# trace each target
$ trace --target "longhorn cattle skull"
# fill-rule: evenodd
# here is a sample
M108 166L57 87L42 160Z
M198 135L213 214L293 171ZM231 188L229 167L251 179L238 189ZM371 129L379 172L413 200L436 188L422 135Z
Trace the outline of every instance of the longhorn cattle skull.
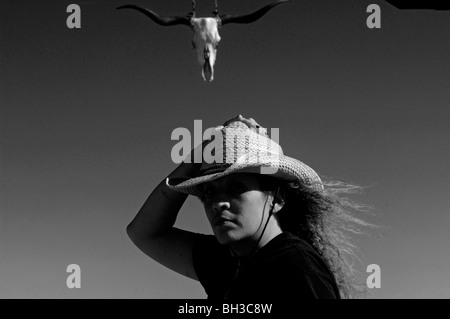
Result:
M283 3L289 2L291 0L277 0L267 5L252 13L244 15L236 15L218 14L217 5L217 0L214 13L214 17L195 17L195 1L193 1L193 8L192 12L184 16L180 16L164 17L151 10L134 5L126 5L118 7L117 9L134 9L144 14L156 23L163 26L184 25L188 26L193 30L194 34L192 41L193 47L197 52L198 61L202 67L202 76L205 81L212 81L214 78L214 65L216 60L218 43L220 42L221 38L218 31L220 26L230 23L237 23L246 24L254 22L258 20L274 7Z

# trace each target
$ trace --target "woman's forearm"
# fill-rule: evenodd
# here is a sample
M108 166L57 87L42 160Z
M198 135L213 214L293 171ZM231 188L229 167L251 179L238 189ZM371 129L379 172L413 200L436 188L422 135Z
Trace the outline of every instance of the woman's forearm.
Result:
M132 240L141 239L147 239L163 235L166 231L170 230L175 223L178 214L188 195L169 189L166 185L166 179L163 179L153 191L147 199L142 207L131 223L127 226L127 232ZM182 162L168 177L193 177L197 175L200 168L200 164L186 163Z

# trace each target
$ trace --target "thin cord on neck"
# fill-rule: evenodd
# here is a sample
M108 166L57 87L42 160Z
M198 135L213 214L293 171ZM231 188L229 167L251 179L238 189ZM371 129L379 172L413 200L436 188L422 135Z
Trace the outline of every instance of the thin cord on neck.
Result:
M279 187L278 187L276 195L274 198L274 200L272 203L271 208L269 212L269 215L266 221L265 225L257 242L250 254L249 253L246 257L248 258L254 255L258 249L259 244L263 236L271 217L272 217L276 198L278 198L279 191ZM232 249L231 245L230 247L231 249L236 256L240 256Z
M264 227L260 236L251 253L245 256L239 256L239 253L238 255L230 245L230 249L232 250L233 254L239 258L244 257L248 258L254 255L258 249L259 244L263 236L269 221L273 213L273 211L274 205L272 205L270 212Z
M250 255L254 254L258 248L260 242L263 236L267 226L273 213L274 205L275 204L273 204L270 210L269 215L266 222L262 232L255 246L255 247Z

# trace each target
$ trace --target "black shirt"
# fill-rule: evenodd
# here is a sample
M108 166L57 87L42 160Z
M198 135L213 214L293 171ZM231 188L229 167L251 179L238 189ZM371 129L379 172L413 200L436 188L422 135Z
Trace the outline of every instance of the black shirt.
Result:
M226 246L220 244L213 235L206 235L196 234L193 251L193 261L196 273L210 300L230 299L275 300L282 299L299 299L340 298L339 291L333 274L318 253L305 241L289 233L284 232L274 238L259 250L251 257L244 261L232 256L230 249Z

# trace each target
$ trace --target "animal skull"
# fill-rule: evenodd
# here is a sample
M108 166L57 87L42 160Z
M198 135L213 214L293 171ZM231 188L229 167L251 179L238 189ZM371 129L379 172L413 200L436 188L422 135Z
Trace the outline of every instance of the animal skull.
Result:
M212 81L214 78L214 65L216 60L218 43L220 42L221 38L218 31L219 27L229 23L239 23L244 24L251 23L259 19L275 6L288 2L291 0L276 0L269 4L252 13L244 15L234 15L218 14L217 9L217 1L216 4L215 17L207 17L195 18L195 6L193 6L193 12L185 16L164 17L151 10L134 5L126 5L116 8L121 9L127 8L136 10L144 14L156 23L163 26L182 25L188 26L193 30L194 34L192 41L194 49L196 49L198 61L202 67L202 76L205 81Z
M216 18L206 17L208 18L192 18L191 23L194 31L194 35L192 40L194 49L196 49L198 61L202 67L202 76L205 81L212 81L214 78L214 66L216 59L218 43L220 42L221 38L218 31L220 20Z

